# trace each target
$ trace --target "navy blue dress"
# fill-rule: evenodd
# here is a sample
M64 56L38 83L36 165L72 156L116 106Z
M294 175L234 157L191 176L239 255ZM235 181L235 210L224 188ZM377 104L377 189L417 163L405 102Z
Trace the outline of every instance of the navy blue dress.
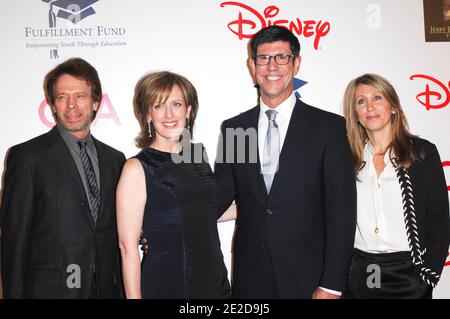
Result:
M230 294L230 287L220 245L217 227L217 187L210 167L207 161L203 160L199 163L175 163L172 159L171 153L162 152L151 148L144 148L136 157L141 163L144 169L146 181L147 197L143 221L143 233L149 244L148 252L143 258L141 268L141 289L143 298L228 298Z

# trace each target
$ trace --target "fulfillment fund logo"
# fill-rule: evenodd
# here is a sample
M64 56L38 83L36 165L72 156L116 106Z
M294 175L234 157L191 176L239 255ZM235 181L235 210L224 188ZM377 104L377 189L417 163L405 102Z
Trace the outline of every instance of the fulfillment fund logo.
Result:
M46 16L48 23L44 28L25 26L26 49L50 49L50 58L55 59L59 58L59 49L64 48L84 48L113 47L126 46L126 42L124 38L127 30L123 27L98 25L94 26L87 26L83 25L85 21L93 21L88 18L96 14L96 10L92 6L100 0L40 0L49 7Z
M49 4L49 13L48 17L49 23L49 27L56 30L57 17L64 19L71 22L75 25L82 20L94 14L95 14L95 10L90 6L99 0L41 0L44 2ZM59 58L57 49L52 49L50 52L50 58ZM55 11L57 12L55 15Z

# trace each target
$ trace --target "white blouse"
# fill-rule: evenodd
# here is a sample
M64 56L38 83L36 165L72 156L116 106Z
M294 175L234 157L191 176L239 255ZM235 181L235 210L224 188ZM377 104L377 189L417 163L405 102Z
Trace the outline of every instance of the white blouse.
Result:
M403 251L409 251L410 249L408 242L404 219L401 190L395 169L389 158L389 151L386 152L384 158L385 167L378 178L373 161L374 150L371 144L367 142L364 152L364 157L365 165L359 173L357 183L357 225L355 237L355 247L363 251L371 253L383 253Z

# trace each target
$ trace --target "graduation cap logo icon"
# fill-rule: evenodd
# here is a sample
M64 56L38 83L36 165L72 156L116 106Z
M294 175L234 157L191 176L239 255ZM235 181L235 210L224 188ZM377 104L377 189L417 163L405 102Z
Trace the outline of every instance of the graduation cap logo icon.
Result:
M41 0L50 5L49 17L49 21L50 27L56 27L56 17L61 18L76 24L82 20L96 13L94 9L91 6L99 0ZM55 11L57 12L55 16Z
M56 18L61 18L71 22L75 25L82 20L96 13L91 6L99 0L41 0L50 5L49 10L49 28L56 28ZM58 53L56 49L50 51L50 58L58 58Z

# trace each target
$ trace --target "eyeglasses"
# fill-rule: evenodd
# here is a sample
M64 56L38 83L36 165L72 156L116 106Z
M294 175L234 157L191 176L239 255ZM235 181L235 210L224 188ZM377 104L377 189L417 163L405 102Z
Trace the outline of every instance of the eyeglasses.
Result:
M255 61L256 65L260 65L261 66L270 64L271 58L274 58L275 62L279 65L285 65L289 63L291 58L293 58L296 56L293 54L278 54L273 56L269 55L257 55Z

